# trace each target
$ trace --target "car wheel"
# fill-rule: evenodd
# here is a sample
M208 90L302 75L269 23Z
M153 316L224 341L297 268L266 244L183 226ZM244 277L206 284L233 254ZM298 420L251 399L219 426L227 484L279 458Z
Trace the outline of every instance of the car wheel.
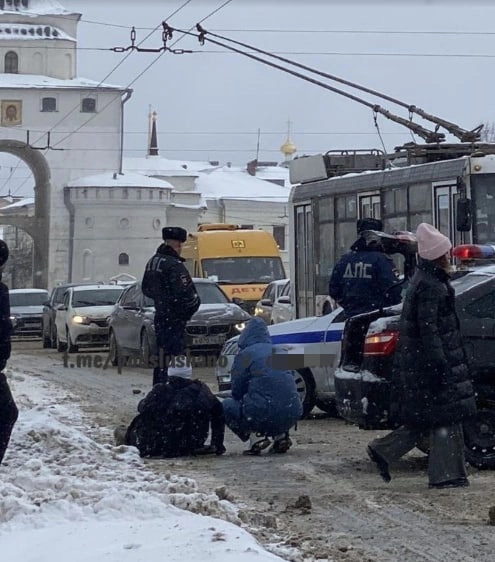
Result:
M117 366L119 362L120 356L114 332L111 330L109 336L109 359L112 366Z
M149 338L147 333L144 329L141 334L141 341L140 345L141 355L141 362L144 369L150 367L151 353Z
M313 376L309 369L302 369L298 371L293 371L294 378L296 385L303 407L303 412L302 417L305 418L310 414L316 403L315 392L315 384Z
M78 346L73 344L71 338L69 329L67 327L66 336L68 352L71 353L77 353L79 349Z
M62 352L66 351L67 347L67 344L63 342L60 341L57 331L55 327L55 334L56 348L58 352Z
M495 469L495 409L480 409L474 419L464 422L464 431L465 455L468 462L473 466L480 469Z
M336 402L335 400L331 400L325 401L316 400L316 405L319 409L333 417L335 417L339 418L340 416L338 413Z

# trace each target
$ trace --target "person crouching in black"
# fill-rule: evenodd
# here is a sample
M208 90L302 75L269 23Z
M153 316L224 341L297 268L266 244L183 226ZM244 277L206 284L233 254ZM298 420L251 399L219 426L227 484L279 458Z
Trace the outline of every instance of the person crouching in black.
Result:
M18 417L18 410L3 371L11 354L11 341L12 325L10 319L10 305L8 288L1 280L1 273L9 255L8 245L0 239L0 465L4 457L10 438L13 428Z
M175 457L206 454L222 455L225 451L224 442L225 423L222 403L213 394L205 383L177 376L169 376L167 382L155 384L147 396L138 403L138 415L133 419L128 428L121 426L117 427L114 433L117 445L135 446L139 451L141 457ZM205 445L211 427L211 438L210 445Z
M180 257L182 245L187 240L187 231L179 227L167 227L162 229L163 242L149 261L146 266L142 282L142 290L145 295L154 300L155 310L154 323L159 359L153 373L153 385L167 381L168 374L172 374L172 368L168 365L175 365L175 357L186 355L185 342L185 327L187 322L200 307L200 299L190 275L183 263L184 259ZM188 363L186 376L191 376L192 367Z

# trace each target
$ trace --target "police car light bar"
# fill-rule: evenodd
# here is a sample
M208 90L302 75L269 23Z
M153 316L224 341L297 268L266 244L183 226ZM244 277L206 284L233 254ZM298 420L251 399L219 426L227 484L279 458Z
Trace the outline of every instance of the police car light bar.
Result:
M472 245L466 244L454 247L452 251L452 256L458 258L462 260L481 259L488 259L495 258L495 246L487 245Z

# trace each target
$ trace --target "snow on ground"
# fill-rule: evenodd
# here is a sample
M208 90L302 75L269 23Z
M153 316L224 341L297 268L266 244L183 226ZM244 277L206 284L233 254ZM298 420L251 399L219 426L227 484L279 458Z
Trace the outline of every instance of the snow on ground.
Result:
M199 493L197 481L165 472L158 474L149 469L134 448L99 443L92 438L95 431L111 436L110 428L93 429L73 397L40 378L7 369L6 373L20 412L4 462L0 467L0 550L3 560L19 560L23 562L64 562L69 558L73 562L151 562L195 560L219 562L282 560L277 556L267 551L246 531L240 527L236 505L213 494ZM274 547L284 557L284 547Z

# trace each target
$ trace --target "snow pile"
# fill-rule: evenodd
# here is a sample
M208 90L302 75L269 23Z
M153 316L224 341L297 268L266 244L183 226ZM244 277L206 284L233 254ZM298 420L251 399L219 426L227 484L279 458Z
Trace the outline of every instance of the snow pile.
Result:
M149 562L162 560L165 551L169 561L189 559L228 560L281 560L267 552L246 532L238 526L237 507L214 494L199 493L196 481L167 473L159 474L150 470L133 447L116 447L111 444L111 429L90 428L72 396L66 394L38 378L6 370L20 413L4 463L0 468L0 538L3 559L27 562L45 560L52 562L66 561L68 551L73 562L95 562L103 559L109 562L132 562L145 559ZM107 433L109 443L101 445L91 438L92 430ZM163 459L163 469L167 468L167 461Z

